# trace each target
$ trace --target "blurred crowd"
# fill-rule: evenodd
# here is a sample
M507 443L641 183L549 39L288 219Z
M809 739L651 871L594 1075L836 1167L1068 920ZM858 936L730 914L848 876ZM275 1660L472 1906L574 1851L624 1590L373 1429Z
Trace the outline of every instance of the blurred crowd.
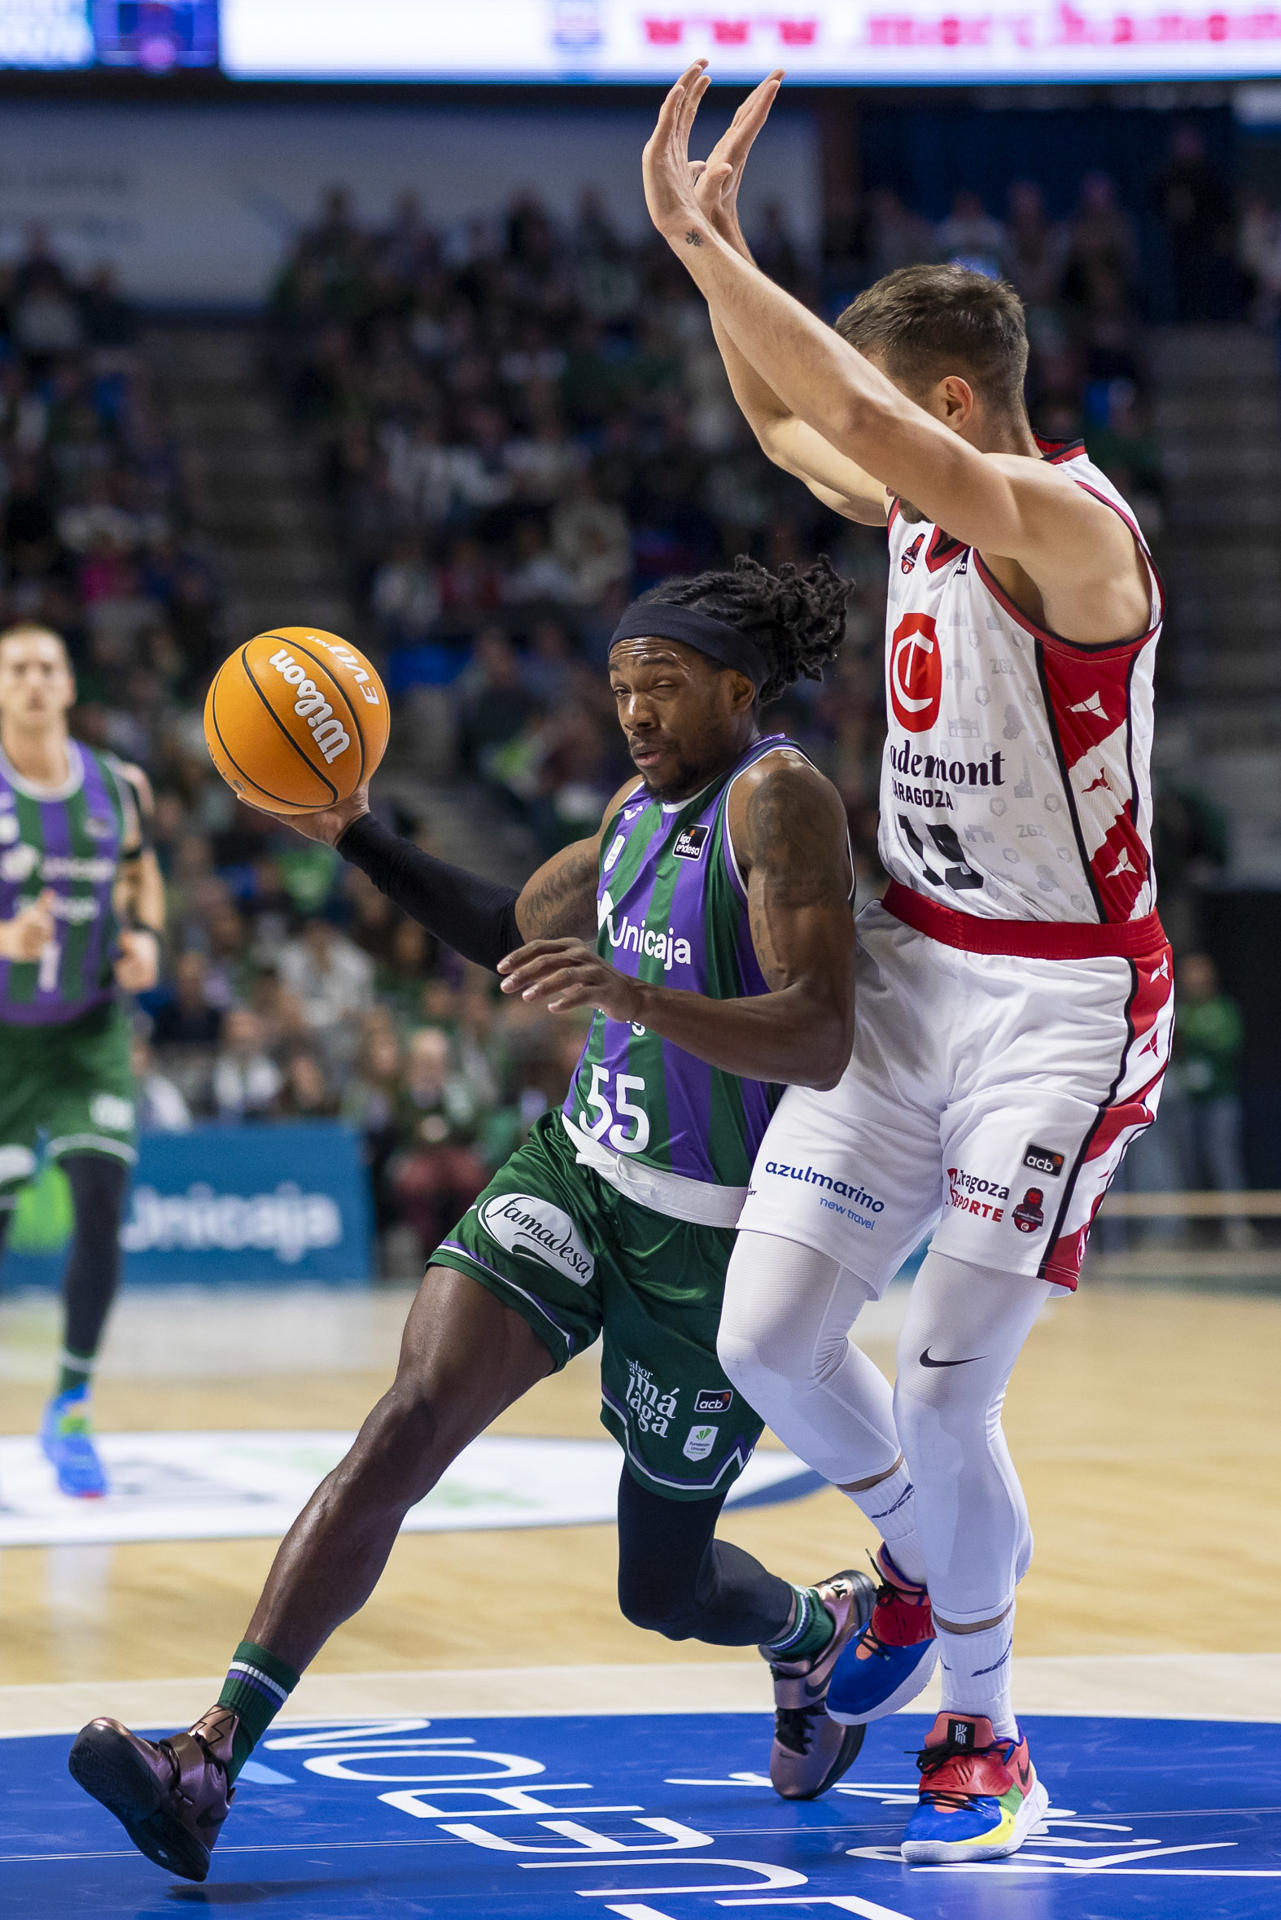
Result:
M582 832L625 771L601 674L608 635L625 600L669 574L727 564L742 550L770 564L827 551L853 584L845 654L821 688L803 684L771 718L798 736L843 792L862 871L875 873L875 800L880 739L883 540L830 514L762 458L732 400L697 291L663 242L625 237L590 191L566 223L528 194L493 216L438 230L408 193L383 227L361 222L348 193L336 187L285 263L274 293L274 371L315 448L349 548L353 583L384 648L401 730L418 729L420 759L448 777L481 779L532 827L544 852ZM1105 175L1086 177L1070 219L1051 220L1037 186L1016 183L999 219L971 193L959 193L949 218L932 226L888 191L870 194L853 229L811 259L777 206L767 206L747 237L763 269L830 317L869 280L911 261L956 260L1011 279L1026 299L1032 345L1031 401L1037 429L1056 440L1088 433L1092 451L1132 499L1151 538L1159 538L1161 477L1145 399L1136 223Z
M876 794L882 729L883 536L834 518L759 455L732 402L699 298L664 245L623 235L590 193L565 224L529 195L489 217L438 230L408 193L385 225L366 223L338 187L284 261L273 296L267 370L314 450L411 763L454 790L477 783L529 833L531 859L590 828L626 771L602 669L608 636L625 601L667 575L726 563L743 550L772 565L826 551L852 583L845 652L820 687L804 683L771 713L834 779L847 807L861 880L875 886ZM156 789L155 839L170 892L169 952L162 985L141 1004L137 1045L146 1125L339 1117L364 1135L386 1258L396 1267L445 1229L538 1113L564 1093L582 1023L533 1017L409 922L333 855L237 805L210 771L199 718L209 674L227 647L217 566L192 524L178 457L135 314L105 270L78 281L37 234L0 277L0 617L34 613L66 634L79 680L78 735L144 764ZM1028 305L1033 424L1053 440L1079 437L1129 496L1159 549L1162 488L1142 348L1140 209L1124 206L1110 178L1086 176L1070 217L1052 220L1035 185L1016 182L999 210L959 191L947 219L933 225L884 189L810 256L773 206L748 235L763 268L829 317L880 273L917 260L957 260L1012 279ZM1163 859L1176 886L1223 858L1214 831L1172 788L1161 798ZM432 795L427 785L399 826L426 834ZM1273 298L1262 267L1253 299Z
M217 590L214 574L187 526L177 457L161 418L145 357L138 350L138 319L106 266L78 281L51 250L42 230L32 229L23 253L0 272L0 619L40 617L66 636L75 661L81 699L77 728L83 738L147 762L173 705L200 695L217 652Z

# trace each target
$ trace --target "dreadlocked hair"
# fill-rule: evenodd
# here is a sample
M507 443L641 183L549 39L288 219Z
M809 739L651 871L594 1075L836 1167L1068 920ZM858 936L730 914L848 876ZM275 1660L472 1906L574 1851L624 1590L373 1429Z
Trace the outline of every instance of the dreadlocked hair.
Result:
M720 570L664 582L641 595L638 604L655 603L693 607L749 636L763 654L770 672L757 694L761 705L774 702L799 678L820 679L823 666L835 657L844 637L846 606L852 585L840 577L825 554L804 572L791 562L783 562L774 572L742 553L735 558L732 571Z

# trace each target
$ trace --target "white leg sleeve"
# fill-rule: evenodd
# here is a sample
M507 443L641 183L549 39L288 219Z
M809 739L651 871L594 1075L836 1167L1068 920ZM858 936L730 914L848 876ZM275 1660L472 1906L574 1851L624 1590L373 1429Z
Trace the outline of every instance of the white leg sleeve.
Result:
M1032 1552L1025 1500L1000 1425L1007 1378L1052 1289L1041 1279L987 1271L931 1250L917 1275L900 1338L893 1415L915 1489L915 1518L934 1612L961 1626L993 1619L1009 1607Z
M861 1309L877 1291L827 1255L794 1242L753 1231L740 1231L728 1270L718 1343L719 1358L728 1376L783 1442L811 1467L837 1486L890 1473L901 1452L893 1423L891 1387L881 1372L849 1339L849 1330Z

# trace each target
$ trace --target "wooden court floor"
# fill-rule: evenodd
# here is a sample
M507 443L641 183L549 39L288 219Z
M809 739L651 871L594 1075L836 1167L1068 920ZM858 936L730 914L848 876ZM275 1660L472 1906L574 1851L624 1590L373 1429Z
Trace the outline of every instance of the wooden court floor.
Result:
M1095 1285L1046 1312L1015 1375L1007 1406L1006 1429L1028 1493L1038 1550L1020 1599L1018 1646L1021 1657L1281 1655L1276 1596L1281 1586L1281 1298ZM324 1650L314 1671L330 1675L595 1665L742 1662L741 1652L670 1643L637 1631L617 1615L613 1530L597 1527L410 1536L399 1542L374 1600ZM239 1638L273 1553L266 1540L10 1549L0 1553L0 1689L167 1680L220 1672ZM396 1346L388 1331L385 1364L328 1365L313 1372L146 1379L108 1373L98 1389L98 1424L117 1429L355 1426L386 1382ZM722 1532L787 1576L807 1580L860 1561L872 1538L858 1511L832 1491L726 1517ZM588 1355L507 1414L501 1432L596 1436L596 1366ZM0 1378L0 1431L32 1432L44 1397L35 1379ZM866 1345L888 1368L893 1348L884 1336Z

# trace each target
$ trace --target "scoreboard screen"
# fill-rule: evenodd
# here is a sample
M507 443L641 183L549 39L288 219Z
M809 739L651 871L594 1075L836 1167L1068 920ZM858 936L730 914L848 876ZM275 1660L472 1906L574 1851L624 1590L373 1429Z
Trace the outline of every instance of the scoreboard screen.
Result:
M184 68L216 68L218 61L218 0L0 0L0 69L63 72L99 68L161 73Z

